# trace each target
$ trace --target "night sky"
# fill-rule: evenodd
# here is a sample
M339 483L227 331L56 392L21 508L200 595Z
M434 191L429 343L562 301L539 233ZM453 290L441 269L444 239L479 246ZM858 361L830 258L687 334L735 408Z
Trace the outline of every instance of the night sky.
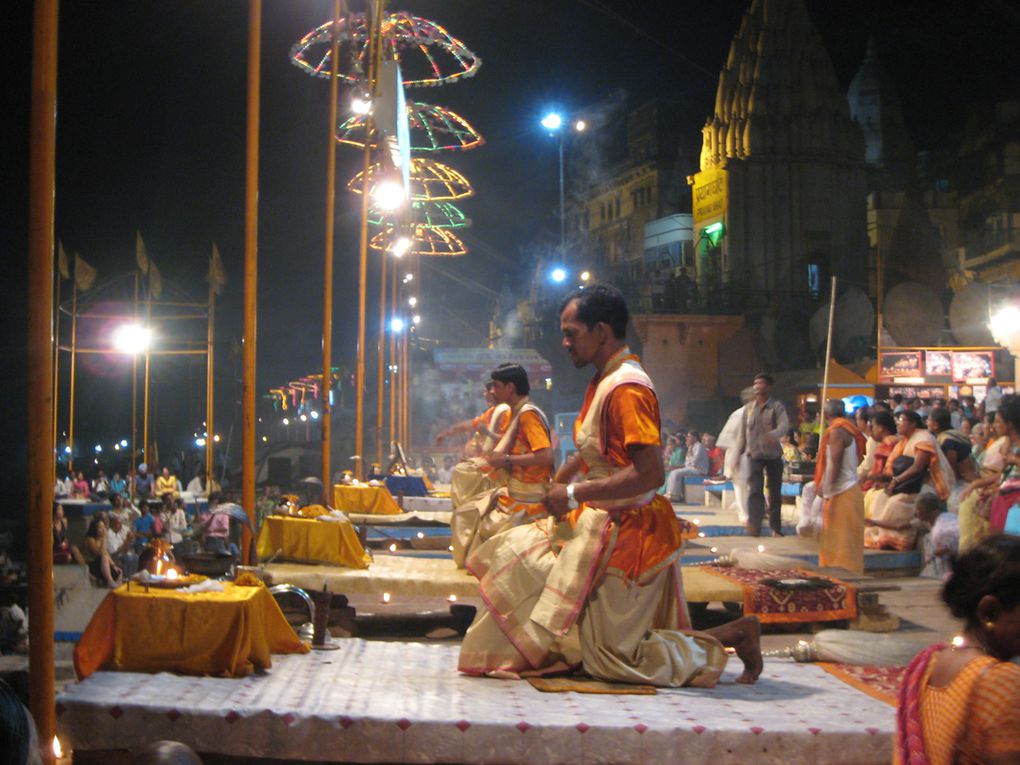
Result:
M230 279L219 308L218 352L224 359L241 330L247 1L239 0L100 0L61 3L56 236L107 276L131 272L136 228L166 278L202 295L210 246L218 243ZM690 154L696 163L700 128L713 105L717 74L748 0L693 3L604 0L421 0L392 5L439 22L484 60L477 76L446 87L413 91L410 97L451 107L472 122L488 141L484 148L449 158L475 185L476 195L462 206L475 225L464 233L472 254L431 271L429 291L422 295L425 336L431 311L453 312L478 329L482 345L492 296L469 285L480 282L498 291L504 277L520 279L519 248L544 228L553 228L557 189L555 145L536 124L548 106L577 110L621 88L635 105L654 95L677 99L689 107ZM332 13L329 0L266 0L263 19L259 247L259 391L313 371L319 363L328 83L306 75L287 60L290 45ZM983 0L966 3L913 0L807 1L807 7L825 41L844 89L862 60L869 34L875 34L884 63L898 85L917 148L948 146L968 118L997 97L1017 96L1019 13L1017 3ZM17 0L5 6L4 43L8 139L3 150L4 205L0 211L4 235L4 390L9 402L5 432L6 494L19 493L24 455L23 389L31 2ZM341 189L337 195L335 361L353 361L356 329L357 198ZM97 439L131 421L120 398L128 388L114 378L83 384L81 404ZM338 178L342 183L354 173L358 151L338 148ZM231 411L232 386L223 384L219 411ZM169 373L184 381L198 374L185 367ZM182 421L201 411L201 402L187 407ZM232 362L220 361L228 383Z

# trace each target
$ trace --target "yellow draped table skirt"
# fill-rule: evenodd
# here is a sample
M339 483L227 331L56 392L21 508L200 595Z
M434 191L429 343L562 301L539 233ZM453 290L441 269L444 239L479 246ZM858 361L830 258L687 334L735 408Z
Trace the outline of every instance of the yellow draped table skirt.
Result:
M359 539L355 528L348 522L331 522L287 516L270 516L265 519L259 534L257 549L260 559L265 560L282 549L281 558L300 562L336 565L361 569L368 568L370 559Z
M402 510L384 485L378 487L363 485L354 486L338 484L333 486L333 507L348 513L359 514L372 514L391 515L400 514Z
M223 592L184 593L174 590L150 589L147 593L142 585L132 583L115 589L102 601L74 650L75 669L80 680L105 667L116 670L153 673L164 672L241 678L256 669L271 668L270 653L305 653L310 647L299 639L272 596L264 586L250 587L225 583Z

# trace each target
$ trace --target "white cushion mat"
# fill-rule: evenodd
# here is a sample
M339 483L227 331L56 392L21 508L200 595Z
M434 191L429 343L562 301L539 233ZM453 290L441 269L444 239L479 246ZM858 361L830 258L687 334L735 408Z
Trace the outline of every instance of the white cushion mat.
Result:
M734 659L716 689L668 689L655 696L540 693L525 682L464 677L455 671L459 645L348 640L342 641L338 651L274 657L271 671L241 679L102 672L69 687L56 699L61 737L75 749L133 748L160 739L180 740L201 752L299 760L405 763L725 763L889 763L895 710L858 691L813 665L770 659L757 686L743 686L733 682L740 664Z

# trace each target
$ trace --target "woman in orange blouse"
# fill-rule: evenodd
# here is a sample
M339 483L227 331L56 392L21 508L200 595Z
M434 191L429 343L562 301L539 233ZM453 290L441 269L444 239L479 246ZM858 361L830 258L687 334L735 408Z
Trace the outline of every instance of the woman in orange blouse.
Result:
M971 763L1020 763L1020 666L1009 661L1020 655L1020 538L1002 535L986 539L958 560L941 596L956 617L966 620L964 632L950 647L939 645L929 647L912 661L901 689L897 717L896 762L905 765L943 765Z

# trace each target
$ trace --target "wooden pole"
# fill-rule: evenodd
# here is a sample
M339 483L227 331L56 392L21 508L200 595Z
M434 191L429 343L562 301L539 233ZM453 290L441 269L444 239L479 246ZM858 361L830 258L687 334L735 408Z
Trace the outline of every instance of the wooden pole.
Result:
M409 370L408 366L409 354L410 326L405 326L400 338L402 351L400 368L401 378L401 442L405 449L405 453L410 453L410 441L409 436L410 430L408 416L408 396Z
M69 393L69 418L68 445L70 449L68 456L68 470L73 473L74 467L74 440L76 361L76 330L77 308L77 277L76 269L73 274L72 297L72 321L70 354Z
M54 321L53 364L52 409L51 442L54 454L53 467L53 479L54 485L57 477L58 421L59 379L59 360L60 344L59 340L60 326L60 308L61 276L58 270L55 275L56 285L56 291Z
M383 460L384 399L385 348L386 332L386 317L387 255L383 251L380 262L379 323L377 347L377 396L376 429L376 462L382 466ZM396 263L392 267L396 272Z
M45 764L54 763L51 742L56 733L54 691L54 644L52 531L54 454L51 445L53 406L53 317L55 166L58 29L58 0L37 0L34 7L31 94L28 285L29 303L28 323L27 446L29 602L30 621L29 660L30 673L29 686L30 703Z
M131 456L130 465L133 474L136 466L137 448L137 365L138 357L133 352L132 357L132 415ZM138 318L139 273L136 269L134 281L133 313L136 326ZM129 478L130 484L128 488L131 497L135 496L134 478Z
M833 327L837 285L837 279L834 275L831 280L831 289L826 346L825 361L819 423L820 433L824 434L825 428L825 404L828 399L828 391L829 371L831 359Z
M321 425L321 479L328 498L331 493L332 478L331 463L331 411L328 398L331 387L332 350L333 287L335 199L336 183L336 138L339 71L339 30L341 14L340 0L334 0L330 93L329 122L327 126L327 178L325 235L322 355L324 404L320 415Z
M215 438L214 415L214 354L215 310L215 294L211 279L208 297L207 358L206 393L206 428L205 473L206 487L207 493L214 471L214 446Z
M389 431L391 444L400 440L396 422L397 378L398 362L397 358L396 333L391 325L389 337L389 357L390 361L389 376L389 400L390 412ZM396 292L397 271L394 267L391 282L391 301L390 312L392 318L396 318L397 305Z
M149 421L151 345L147 343L145 352L144 367L143 400L143 462L147 464L151 476L155 471L149 459ZM146 293L146 329L148 330L151 326L151 276L148 281Z
M255 402L256 370L257 244L258 202L258 165L259 149L261 0L249 0L246 139L244 268L244 310L242 408L242 505L248 515L253 529L255 524L255 450L256 428ZM251 563L252 556L252 534L245 529L242 538L242 555L245 563Z
M879 246L876 250L877 269L876 267L876 322L877 328L876 351L876 360L877 364L876 375L876 385L880 381L881 373L883 317L884 282L882 250Z

